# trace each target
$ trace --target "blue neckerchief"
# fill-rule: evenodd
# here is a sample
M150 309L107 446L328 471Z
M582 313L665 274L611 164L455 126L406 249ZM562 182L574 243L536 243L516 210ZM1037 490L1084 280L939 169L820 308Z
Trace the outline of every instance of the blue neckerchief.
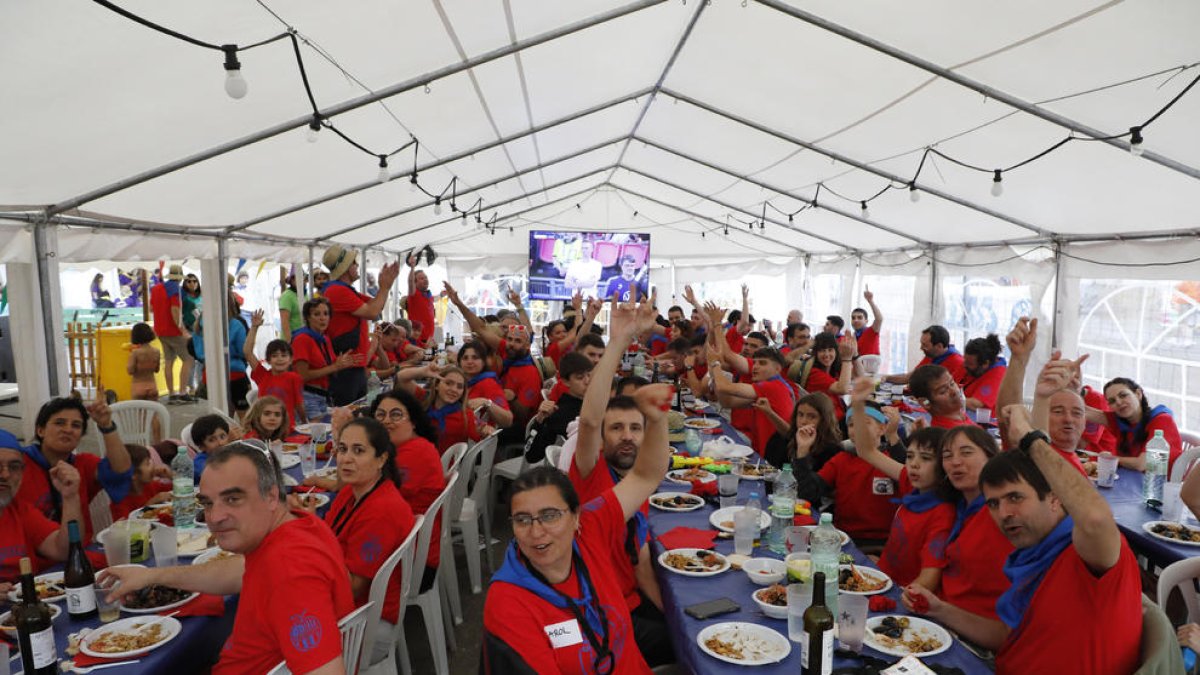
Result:
M323 296L327 294L329 288L333 286L342 286L357 294L357 293L352 286L346 283L339 280L331 280L322 286L321 291Z
M795 394L790 384L780 375L770 377L767 381L777 381L783 384L789 395L790 400L795 404Z
M326 339L324 335L318 333L307 326L305 326L292 332L294 342L296 335L307 335L314 341L322 355L326 360L325 366L333 362L331 353L327 351Z
M1006 359L1002 356L997 356L996 360L989 368L989 370L999 367L1006 367L1007 363Z
M451 414L461 411L462 407L461 401L453 403L435 409L431 409L427 412L428 416L438 424L439 434L445 432L446 424L446 418Z
M431 292L427 289L423 291L419 291L421 295L428 299L432 299L433 296Z
M50 463L43 453L39 443L36 442L20 449L22 453L48 474L51 468ZM49 486L52 509L52 520L58 520L61 513L62 497L47 474L47 482ZM67 455L66 462L74 466L76 456L72 453Z
M1157 405L1151 410L1149 415L1144 417L1137 425L1133 425L1119 417L1116 417L1119 429L1123 433L1133 433L1135 437L1139 435L1147 424L1156 417L1162 414L1173 415L1172 411L1163 405Z
M637 567L641 546L648 541L648 520L639 508L628 521L626 526L627 532L625 543L625 550L632 566ZM622 478L611 465L607 465L614 488L620 482Z
M965 500L960 500L956 506L956 519L951 531L947 539L947 544L953 542L961 532L966 522L980 510L983 506L985 501L983 495L981 494L968 504Z
M854 329L854 333L856 338L857 339L861 338L862 333L864 332L866 327L863 327L865 328Z
M1008 556L1003 569L1005 575L1012 584L997 600L996 608L999 618L1011 629L1016 629L1050 567L1058 557L1072 542L1073 519L1068 515L1045 537L1035 545L1025 548L1015 550Z
M498 378L495 372L491 371L483 371L468 380L468 387L472 387L484 380L490 378L498 381Z
M532 358L528 353L524 356L504 359L502 369L500 374L502 378L512 367L521 366L533 366L534 364Z
M893 499L894 503L898 502L905 508L914 513L924 513L940 505L943 501L936 492L931 490L923 492L918 490L914 490L897 500Z
M669 343L668 338L660 334L655 333L651 335L648 341L648 344L652 345L659 342L665 342Z
M575 570L579 588L580 597L568 600L566 596L537 578L528 568L519 552L516 540L512 539L508 548L501 568L493 575L492 580L506 582L529 591L553 606L570 611L569 602L573 602L577 608L582 608L584 617L595 635L604 635L608 631L608 627L598 611L600 601L594 588L586 582L587 576ZM576 560L582 560L577 543L572 543Z
M959 353L953 345L949 345L946 351L941 355L932 359L932 364L940 365L948 358L953 355L958 355Z

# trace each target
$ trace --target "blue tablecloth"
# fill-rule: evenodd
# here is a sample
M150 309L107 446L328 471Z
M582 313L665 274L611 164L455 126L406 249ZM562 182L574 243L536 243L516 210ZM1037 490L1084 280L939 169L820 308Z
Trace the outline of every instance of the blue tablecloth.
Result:
M1171 543L1150 535L1142 528L1145 523L1163 519L1161 512L1148 508L1142 498L1142 473L1121 467L1118 471L1119 478L1112 488L1098 488L1109 504L1117 524L1136 553L1145 557L1153 566L1161 569L1180 560L1200 555L1200 547Z

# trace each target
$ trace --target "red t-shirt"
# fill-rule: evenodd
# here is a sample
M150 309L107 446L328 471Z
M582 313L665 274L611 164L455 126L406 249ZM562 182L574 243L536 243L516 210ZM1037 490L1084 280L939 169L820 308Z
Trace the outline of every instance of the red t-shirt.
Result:
M478 422L473 411L468 408L448 414L443 420L444 425L436 420L432 420L438 431L438 439L437 448L440 453L444 453L448 448L457 443L477 441L481 439L478 426Z
M181 336L182 332L176 323L171 311L172 306L182 308L179 282L169 281L155 285L151 290L150 299L155 334L159 337L172 337Z
M22 557L29 557L35 561L40 560L37 552L38 546L50 536L56 533L60 526L49 519L30 504L19 500L13 500L9 505L0 510L0 582L16 583L19 579L19 562Z
M961 382L965 376L965 370L963 360L963 356L959 353L952 353L948 355L938 364L947 369L956 382ZM933 359L927 356L918 363L918 366L933 364Z
M425 295L429 292L418 291L408 294L406 308L408 318L412 321L421 322L421 332L417 339L423 346L433 336L435 321L435 313L432 295Z
M1062 457L1082 474L1087 478L1088 475L1081 462L1075 452L1071 450L1063 450L1051 444L1051 447Z
M44 469L27 455L24 459L25 469L15 500L24 501L52 520L57 517L48 469ZM71 454L68 460L80 473L79 497L82 508L86 511L92 500L103 488L98 476L99 466L103 460L98 456L86 453ZM94 534L90 517L84 517L83 542L85 546L89 544Z
M990 368L977 378L966 375L960 383L964 397L978 399L984 407L992 410L996 414L996 402L1002 380L1007 370L1007 365L997 365Z
M329 365L334 357L333 347L327 335L321 335L322 345L306 333L294 333L291 344L293 352L293 363L306 362L311 370L321 369ZM328 388L328 375L323 377L307 380L310 386L324 389Z
M509 410L509 406L504 394L503 389L497 379L490 377L485 377L469 387L468 399L486 398L505 410Z
M350 573L372 580L383 564L400 546L413 528L415 518L411 508L401 495L399 489L385 477L380 484L356 507L352 488L347 486L338 492L325 516L324 522L329 526L340 544L346 567ZM399 612L401 571L398 565L387 590L382 611L383 620L396 624ZM355 599L356 606L360 606L368 600L365 595Z
M889 575L897 585L904 586L914 581L924 568L942 568L946 567L945 552L946 540L953 525L955 514L954 506L949 503L942 503L921 513L914 512L902 504L896 511L887 542L879 558L879 568ZM900 480L900 493L907 496L913 489L906 467L902 468Z
M883 539L888 537L898 505L891 500L898 498L897 484L893 480L853 453L840 452L833 455L821 468L818 474L835 492L834 525L854 538Z
M169 481L156 480L142 487L142 491L135 495L131 489L124 499L111 504L110 508L111 516L114 521L127 518L132 511L142 508L147 505L152 498L163 492L170 492L173 486Z
M557 403L561 396L567 393L569 388L563 379L556 379L555 383L551 389L547 397L551 401Z
M580 502L585 504L606 494L616 485L605 459L601 451L591 472L585 479L576 464L577 455L573 456L570 470L568 475L580 498ZM611 547L608 551L609 563L630 611L641 604L641 597L637 589L637 581L634 568L631 564L625 547L626 537L621 536L620 545ZM642 503L641 510L643 514L648 514L648 503Z
M736 323L729 326L725 333L725 337L732 351L739 354L743 351L745 339L738 331Z
M946 565L942 579L941 598L963 609L991 619L998 619L995 607L997 599L1011 584L1003 572L1003 566L1008 555L1013 549L1012 545L999 529L987 508L983 507L966 520L959 535L946 545Z
M303 409L303 397L302 393L303 381L299 373L288 371L277 374L260 361L259 366L251 371L251 377L259 389L259 397L272 396L282 401L287 415L287 429L289 434L294 430L297 409Z
M517 365L509 368L500 378L503 389L512 390L516 396L515 401L526 408L528 414L522 419L515 419L513 424L523 426L536 411L542 400L542 377L536 365ZM502 340L499 344L497 352L501 359L507 359L507 352L506 343Z
M978 426L975 422L969 418L959 419L943 416L936 415L931 417L930 425L934 427L948 429L963 425L967 425Z
M871 326L866 326L857 337L857 350L859 355L880 355L880 334Z
M427 440L419 436L415 436L397 447L396 465L401 479L400 492L415 514L424 514L445 488L446 482L437 448ZM435 567L440 563L440 520L443 514L439 512L430 543L426 566ZM459 480L466 480L469 476L461 476Z
M795 402L795 396L791 387L780 376L769 380L753 383L756 398L766 398L775 414L786 420L791 418ZM752 407L753 420L751 432L751 443L754 450L761 456L765 455L767 443L776 432L775 427L767 415Z
M213 670L214 675L229 675L245 673L264 673L283 660L292 672L307 673L324 665L343 654L337 621L355 608L346 569L337 540L326 526L315 517L301 512L292 512L298 517L271 531L257 548L245 555L245 568L238 608L231 634L222 649L219 661Z
M823 393L831 399L838 419L845 419L846 405L842 396L830 391L830 387L839 381L820 368L814 366L809 373L806 384L806 390L811 393ZM842 367L849 367L848 364L842 364Z
M565 352L563 348L557 342L551 341L547 344L544 356L551 359L557 369ZM569 343L567 349L571 349Z
M1109 431L1106 425L1088 421L1082 436L1082 447L1098 453L1106 451L1116 455L1118 444L1116 436ZM1085 386L1081 392L1086 405L1106 413L1110 410L1106 400L1102 393Z
M1123 536L1117 564L1099 576L1094 575L1080 557L1073 544L1069 545L1052 564L1035 593L1019 625L1015 627L997 654L996 663L998 673L1087 673L1091 675L1122 675L1134 672L1141 663L1142 615L1140 571L1134 555Z
M358 329L358 343L354 353L365 355L370 345L370 333L367 320L352 313L372 299L356 291L343 282L332 282L325 287L325 298L330 302L332 313L326 334L332 341L356 328Z
M528 590L499 580L491 585L485 602L484 615L485 630L512 650L535 673L594 674L593 653L591 646L570 610L556 607ZM609 642L614 658L613 674L651 673L636 645L629 610L621 600L622 592L609 562L611 550L622 548L627 528L620 504L610 489L599 498L583 506L580 517L580 528L575 536L582 560L593 583L595 595L607 619ZM573 566L569 577L555 588L571 597L580 598L578 570ZM559 638L557 643L552 642L548 632L555 627L568 634L570 639ZM484 661L486 671L490 656L485 652Z
M730 411L730 422L733 427L747 436L751 436L755 425L755 413L753 407L747 407L743 408L736 408ZM746 374L735 374L735 381L744 384L754 384L749 374Z
M1140 444L1135 442L1135 435L1133 431L1125 432L1121 431L1116 414L1110 411L1105 413L1107 421L1107 428L1118 440L1118 450L1121 443L1127 441L1129 450L1127 454L1117 452L1120 456L1137 457L1144 454L1146 443L1153 439L1156 431L1161 430L1170 449L1169 460L1170 468L1182 453L1182 441L1173 418L1170 414L1160 414L1152 418L1146 426L1146 440Z

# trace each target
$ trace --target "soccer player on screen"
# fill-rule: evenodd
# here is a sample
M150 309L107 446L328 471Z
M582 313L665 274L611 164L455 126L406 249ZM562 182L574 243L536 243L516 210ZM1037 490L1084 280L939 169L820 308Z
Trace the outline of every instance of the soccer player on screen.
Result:
M643 266L639 272L637 260L632 255L623 255L620 260L621 274L610 278L604 294L604 298L612 298L614 293L618 294L618 301L636 302L637 297L645 297L648 293L642 285L645 271L648 267Z

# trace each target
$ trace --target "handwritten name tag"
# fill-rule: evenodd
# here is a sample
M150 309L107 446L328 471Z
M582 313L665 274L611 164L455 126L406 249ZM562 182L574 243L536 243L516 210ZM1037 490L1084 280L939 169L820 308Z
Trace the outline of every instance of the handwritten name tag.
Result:
M573 619L559 623L544 626L544 629L554 649L572 646L581 643L583 640L582 632L576 619Z

